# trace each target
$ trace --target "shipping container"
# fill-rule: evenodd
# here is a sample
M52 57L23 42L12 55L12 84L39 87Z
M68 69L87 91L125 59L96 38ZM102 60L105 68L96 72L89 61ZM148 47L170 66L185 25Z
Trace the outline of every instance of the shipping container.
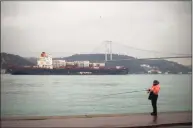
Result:
M97 63L93 63L93 67L97 67Z
M100 68L101 67L105 67L105 63L99 63Z
M66 65L69 66L73 66L74 64L74 62L66 62Z
M84 64L83 63L79 63L78 66L78 67L82 67L80 68L84 67Z
M53 65L66 66L66 61L64 60L53 60Z
M85 61L83 62L84 64L83 63L84 67L89 67L89 63L91 63L89 61Z
M84 67L84 62L82 61L77 61L76 64L78 67Z
M93 63L89 63L89 67L93 67Z

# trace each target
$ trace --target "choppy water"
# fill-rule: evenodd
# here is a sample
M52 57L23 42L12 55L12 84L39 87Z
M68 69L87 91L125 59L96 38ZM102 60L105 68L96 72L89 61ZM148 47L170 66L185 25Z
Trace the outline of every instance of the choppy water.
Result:
M104 97L104 95L115 93L119 93L133 91L138 91L149 88L151 85L153 80L156 79L160 81L161 89L158 100L158 112L176 111L191 110L191 75L131 75L109 76L21 76L5 75L1 75L1 116L17 115L20 116L36 116L73 115L96 114L105 114L128 113L144 113L151 112L152 110L150 101L147 99L148 95L145 91L115 95Z

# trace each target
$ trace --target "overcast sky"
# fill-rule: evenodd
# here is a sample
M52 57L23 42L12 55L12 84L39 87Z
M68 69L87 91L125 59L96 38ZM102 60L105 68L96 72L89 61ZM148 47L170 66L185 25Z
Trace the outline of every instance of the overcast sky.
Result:
M96 49L95 48L105 41L110 40L115 43L113 46L113 52L117 53L126 54L137 57L143 57L164 56L148 52L131 49L128 46L140 49L159 51L167 53L191 54L191 1L137 1L139 2L131 1L111 1L107 2L103 1L97 2L79 1L68 2L70 1L35 1L27 2L21 1L21 2L5 1L1 3L1 51L15 54L26 57L38 57L43 50L53 56L67 56L76 53L104 52L105 48L104 45ZM183 62L188 64L188 60L184 59Z

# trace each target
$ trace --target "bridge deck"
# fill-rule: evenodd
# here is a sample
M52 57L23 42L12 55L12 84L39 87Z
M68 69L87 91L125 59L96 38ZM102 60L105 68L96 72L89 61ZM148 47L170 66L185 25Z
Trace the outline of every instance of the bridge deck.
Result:
M156 118L152 116L149 114L130 114L110 115L98 115L80 116L76 116L46 117L40 117L18 118L20 117L12 118L3 118L1 123L2 127L140 127L165 126L172 125L187 124L191 125L192 121L192 117L191 112L168 112L166 113L159 113L158 117Z

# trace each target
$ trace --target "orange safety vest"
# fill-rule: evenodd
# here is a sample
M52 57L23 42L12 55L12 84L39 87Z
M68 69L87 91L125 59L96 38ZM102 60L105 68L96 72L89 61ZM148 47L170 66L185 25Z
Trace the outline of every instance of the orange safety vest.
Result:
M151 90L154 94L158 95L158 94L160 90L160 85L159 84L154 86L153 84L152 87L150 88L150 92Z

